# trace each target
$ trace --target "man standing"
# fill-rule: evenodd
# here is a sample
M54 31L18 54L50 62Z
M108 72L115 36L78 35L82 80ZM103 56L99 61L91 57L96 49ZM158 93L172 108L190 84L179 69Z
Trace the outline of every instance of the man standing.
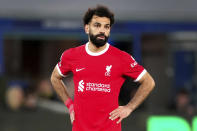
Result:
M110 45L107 41L109 37L111 28L114 22L114 15L107 7L103 6L98 6L95 8L89 8L84 17L84 26L86 34L88 35L89 41L84 45L66 50L62 55L59 63L55 67L51 77L51 81L53 86L57 93L65 104L69 110L70 114L71 122L73 125L72 131L121 131L121 124L122 119L126 118L142 103L152 90L155 84L153 79L147 71L141 66L136 62L134 58L125 52L118 49ZM135 81L140 83L140 86L137 91L134 97L130 101L127 105L123 106L118 106L118 98L121 86L125 80L125 76L129 76L131 78ZM67 74L68 72L72 72L75 86L74 99L74 103L71 99L62 80Z

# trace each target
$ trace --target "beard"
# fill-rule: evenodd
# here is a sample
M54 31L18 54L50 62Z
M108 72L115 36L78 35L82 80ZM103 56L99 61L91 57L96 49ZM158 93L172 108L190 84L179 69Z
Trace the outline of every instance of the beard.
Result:
M102 33L103 34L93 35L91 32L89 36L90 37L90 41L98 48L104 46L108 40L109 36L106 36ZM104 39L100 39L97 37L104 37Z

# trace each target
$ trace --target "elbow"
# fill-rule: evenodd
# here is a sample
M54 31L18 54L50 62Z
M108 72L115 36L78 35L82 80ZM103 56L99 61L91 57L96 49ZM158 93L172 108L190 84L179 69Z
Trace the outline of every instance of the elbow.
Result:
M53 84L54 83L56 78L55 77L53 73L52 74L50 78L51 83Z
M50 81L54 88L55 82L54 77L51 76Z
M52 75L51 75L50 80L52 84L54 80L54 79Z
M50 79L50 80L52 83L54 79L53 74L52 72Z
M152 91L155 87L155 82L153 78L151 78L150 82L151 80L150 85Z
M50 80L52 84L53 85L59 81L63 80L62 79L62 77L58 74L56 73L58 72L53 71L51 75Z

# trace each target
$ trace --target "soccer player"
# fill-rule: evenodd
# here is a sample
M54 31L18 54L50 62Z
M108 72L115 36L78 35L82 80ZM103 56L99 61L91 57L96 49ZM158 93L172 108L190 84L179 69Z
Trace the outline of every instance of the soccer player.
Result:
M57 93L68 108L70 113L71 123L73 124L72 131L121 131L121 121L132 113L145 99L153 89L155 85L153 78L150 75L142 66L137 63L133 57L125 52L118 49L110 45L107 41L109 37L111 28L114 22L114 15L107 7L103 6L98 6L95 8L89 8L85 14L83 19L85 31L88 36L89 40L86 44L81 46L69 49L64 51L59 62L54 69L51 77L51 81L53 86ZM127 105L123 106L118 106L118 98L121 86L125 80L125 76L129 76L131 78L135 81L141 83L136 93ZM71 99L62 80L69 72L73 73L74 86L75 84L74 100Z

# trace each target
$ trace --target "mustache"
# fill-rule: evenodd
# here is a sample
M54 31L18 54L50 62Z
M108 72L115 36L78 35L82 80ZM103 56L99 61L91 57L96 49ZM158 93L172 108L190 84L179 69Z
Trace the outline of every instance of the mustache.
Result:
M99 34L95 36L98 37L102 37L102 36L106 38L107 36L104 34Z

